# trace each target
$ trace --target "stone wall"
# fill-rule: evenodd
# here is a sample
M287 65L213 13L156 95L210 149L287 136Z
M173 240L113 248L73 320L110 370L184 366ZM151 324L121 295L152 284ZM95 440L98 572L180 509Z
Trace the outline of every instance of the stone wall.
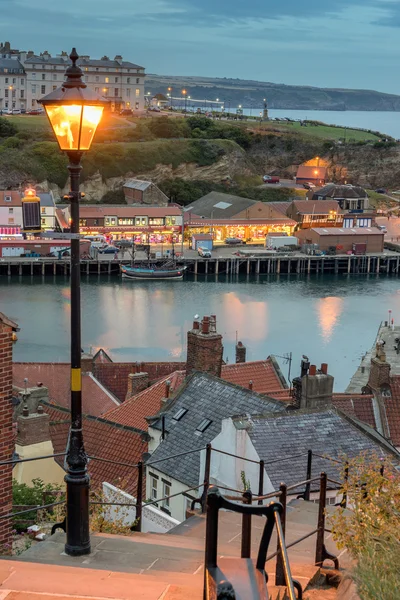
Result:
M7 461L12 459L14 447L14 441L12 421L12 331L12 327L2 321L0 316L0 437L1 441L0 448L0 461ZM0 515L9 514L12 510L12 465L0 466ZM12 520L9 518L1 520L0 533L0 553L7 553L12 549L5 546L11 543Z

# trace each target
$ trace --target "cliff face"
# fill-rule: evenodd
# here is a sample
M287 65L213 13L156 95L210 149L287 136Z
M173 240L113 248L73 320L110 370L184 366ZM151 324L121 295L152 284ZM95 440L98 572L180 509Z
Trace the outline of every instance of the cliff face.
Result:
M153 93L164 92L168 86L179 89L183 86L187 87L190 80L189 92L193 98L204 98L210 101L218 97L225 98L226 108L234 111L239 104L249 107L253 106L255 113L263 107L263 99L267 98L269 108L276 109L331 110L376 111L400 111L400 96L369 90L322 88L307 86L296 86L249 80L209 78L205 77L192 77L164 76L148 74L146 78L146 88Z
M87 201L95 202L100 200L107 192L119 190L128 178L135 178L152 181L156 183L166 179L179 178L186 180L200 180L214 182L221 182L228 178L232 178L237 175L246 175L252 172L247 163L243 153L239 151L223 156L215 163L205 166L199 166L195 163L183 163L174 169L172 165L158 164L152 170L141 172L128 171L123 176L104 179L99 171L85 179L80 186L80 190L85 193ZM63 195L68 193L69 188L68 184L61 188L56 184L45 180L37 184L45 191L52 191L56 200L61 201Z

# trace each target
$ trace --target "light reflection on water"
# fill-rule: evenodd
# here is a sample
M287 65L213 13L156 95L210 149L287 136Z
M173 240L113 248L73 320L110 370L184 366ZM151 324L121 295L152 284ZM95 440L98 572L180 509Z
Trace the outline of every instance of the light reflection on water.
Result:
M332 276L308 277L294 276L263 276L251 279L242 278L232 281L226 276L217 280L212 276L178 282L122 282L118 279L84 279L82 283L82 340L84 349L103 347L116 361L156 360L185 360L186 334L192 323L194 314L216 314L218 330L224 337L224 358L233 363L236 335L248 348L248 360L257 360L272 354L282 355L293 351L292 374L297 374L301 355L306 354L315 363L327 362L331 373L335 376L337 390L344 390L361 357L373 344L378 326L391 308L395 322L400 321L400 280L392 278ZM0 278L0 310L20 324L19 340L14 347L15 359L21 361L67 361L69 357L69 279L25 278L10 280ZM287 365L281 364L283 372L287 375Z

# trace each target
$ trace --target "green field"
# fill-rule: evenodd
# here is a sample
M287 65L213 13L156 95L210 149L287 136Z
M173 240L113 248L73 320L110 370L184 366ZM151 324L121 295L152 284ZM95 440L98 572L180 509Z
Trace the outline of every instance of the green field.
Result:
M35 131L42 132L50 132L50 126L47 117L44 115L13 115L4 117L8 121L12 123L21 131L27 131L30 133L34 133ZM128 126L126 119L108 114L103 117L102 121L99 126L99 131L103 130L120 128Z
M288 123L282 123L275 122L271 123L263 123L261 128L264 128L284 132L291 132L307 136L323 139L341 140L354 141L372 141L376 142L380 140L380 137L372 133L355 129L325 125L313 125L301 126L300 122Z

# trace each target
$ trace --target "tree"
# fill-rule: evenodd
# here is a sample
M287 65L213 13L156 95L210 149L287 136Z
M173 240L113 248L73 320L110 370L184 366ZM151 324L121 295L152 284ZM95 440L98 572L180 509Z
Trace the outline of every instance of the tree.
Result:
M10 121L4 118L0 118L0 137L8 137L15 136L17 132L18 131L16 126Z

